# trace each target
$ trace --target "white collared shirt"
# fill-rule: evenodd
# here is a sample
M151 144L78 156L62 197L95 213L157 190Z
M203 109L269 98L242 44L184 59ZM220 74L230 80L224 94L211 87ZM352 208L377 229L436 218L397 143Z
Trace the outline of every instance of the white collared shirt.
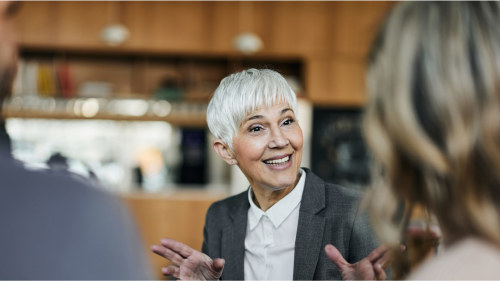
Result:
M300 205L305 183L306 173L301 169L300 180L292 191L265 212L255 205L252 199L252 189L250 188L248 194L248 198L250 205L248 212L247 228L245 240L244 275L245 280L293 280L293 275L295 242L298 224Z

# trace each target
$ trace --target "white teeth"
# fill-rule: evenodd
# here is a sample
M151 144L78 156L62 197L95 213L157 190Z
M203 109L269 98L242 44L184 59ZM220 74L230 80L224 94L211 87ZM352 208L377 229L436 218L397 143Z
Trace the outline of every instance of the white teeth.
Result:
M279 164L284 163L290 160L290 156L287 156L281 159L271 160L265 161L266 164Z

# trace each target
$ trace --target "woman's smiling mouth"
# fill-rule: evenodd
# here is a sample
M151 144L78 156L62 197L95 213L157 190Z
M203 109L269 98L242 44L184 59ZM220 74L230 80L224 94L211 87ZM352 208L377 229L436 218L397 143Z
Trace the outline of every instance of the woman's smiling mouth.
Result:
M290 162L292 153L291 155L290 153L289 155L283 156L274 157L273 159L265 160L263 162L268 165L275 166L281 166L289 162Z

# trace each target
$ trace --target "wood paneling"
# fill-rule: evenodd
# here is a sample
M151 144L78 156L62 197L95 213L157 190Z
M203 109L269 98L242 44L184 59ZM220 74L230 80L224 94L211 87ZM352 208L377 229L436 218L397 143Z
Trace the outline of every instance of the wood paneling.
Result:
M305 86L307 89L307 93L308 97L313 103L317 104L321 104L330 105L331 96L330 85L330 73L329 56L314 56L312 57L308 57L306 61L305 78Z
M114 9L116 9L116 2L102 2L97 5L95 3L82 1L75 2L71 1L60 1L54 6L57 20L56 30L56 40L63 45L98 46L103 44L100 38L100 32L105 26L114 22Z
M106 24L118 20L128 27L131 33L129 40L116 49L125 49L204 55L223 54L234 55L233 39L239 32L250 31L260 36L264 42L264 47L258 54L272 57L289 56L299 56L305 59L306 69L313 73L305 73L306 92L310 100L317 104L326 105L362 105L365 101L363 72L365 56L371 45L372 40L392 2L331 2L325 1L315 2L299 1L215 2L165 1L139 2L62 2L25 2L17 21L19 25L21 43L25 45L76 46L80 48L106 46L99 40L99 33Z
M203 236L204 219L209 206L215 201L223 198L225 195L215 195L204 192L188 192L183 194L170 196L155 194L135 194L127 195L123 197L129 207L138 227L144 243L144 251L151 262L156 279L165 279L161 273L161 268L168 264L167 259L162 258L151 252L150 247L155 244L159 244L161 239L166 237L178 240L197 250L201 251Z
M330 51L333 56L353 56L359 58L365 56L371 45L372 41L380 26L388 10L393 5L389 2L378 2L335 2L330 6L329 13L331 18L330 27Z
M329 33L328 26L328 19L330 15L328 13L328 2L274 2L267 5L266 9L272 11L271 20L268 26L272 31L271 38L265 38L269 43L268 47L270 51L274 53L295 54L305 55L310 54L323 53L327 51L327 38Z
M147 21L148 15L148 6L152 4L148 2L131 1L123 3L122 9L123 13L122 18L130 32L130 35L124 46L128 48L135 48L140 49L147 45L152 34L148 32L149 28L149 22Z
M330 67L329 78L331 93L328 97L330 103L349 106L358 106L365 103L365 72L364 74L365 65L364 58L354 59L339 57L332 57L330 60Z
M365 70L366 56L371 46L372 41L384 19L393 2L329 2L328 11L330 18L328 31L326 34L328 50L324 55L319 56L308 52L306 78L308 98L315 104L322 106L363 106L366 101Z
M365 65L364 58L358 58L334 56L335 57L316 57L308 59L306 74L306 82L308 86L308 97L315 105L324 106L356 107L362 105L366 102L365 81Z
M147 46L156 49L166 49L174 51L187 51L200 50L205 45L206 37L205 23L207 22L206 17L206 8L207 4L199 2L149 2L145 9L145 14L141 15L147 27L144 31L147 35Z
M28 44L45 44L56 40L57 19L55 15L54 4L51 2L39 1L41 2L25 2L22 4L20 12L16 15L15 20L16 27L18 34L18 39L21 43Z
M227 52L228 53L233 51L232 41L235 35L237 34L239 27L237 23L239 18L239 2L219 1L209 3L211 3L208 10L209 16L211 23L212 30L209 31L211 35L207 44L210 50L223 53Z

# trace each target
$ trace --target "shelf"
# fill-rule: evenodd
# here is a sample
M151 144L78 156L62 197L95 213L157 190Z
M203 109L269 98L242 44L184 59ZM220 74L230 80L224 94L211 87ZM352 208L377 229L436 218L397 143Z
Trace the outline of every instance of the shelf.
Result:
M94 119L124 121L164 121L176 126L206 128L206 109L207 105L205 103L183 102L169 102L165 100L125 99L81 98L70 99L46 98L34 96L26 97L15 97L6 101L3 108L3 114L4 118L30 118L53 119Z
M112 57L138 57L161 58L172 58L183 59L206 60L233 61L251 61L274 62L290 64L303 64L304 56L282 54L268 53L260 53L249 55L245 55L236 51L232 52L212 51L168 51L156 49L140 48L126 48L113 46L85 47L78 45L73 46L69 45L58 46L53 44L20 44L19 49L21 55L26 54L30 55L33 54L58 55L62 54L71 55L104 55Z
M37 87L46 95L65 98L79 96L82 86L89 82L107 83L111 88L110 98L126 96L132 94L140 94L144 98L156 98L156 94L166 87L174 87L182 92L182 99L190 101L201 101L208 102L211 95L223 78L232 73L249 68L268 68L276 70L294 82L296 92L299 96L304 92L303 85L303 61L300 57L280 56L246 56L239 54L216 54L210 53L200 54L180 53L112 48L78 48L30 45L20 47L20 56L22 63L20 69L21 85L28 86L27 90L20 89L21 93ZM42 72L44 78L44 85L50 85L49 90L40 86L40 82L33 81L33 76L30 72ZM69 91L62 84L71 86Z
M190 53L158 51L142 49L128 49L109 47L90 48L74 46L59 47L55 45L20 45L20 65L15 85L13 98L5 103L3 114L5 118L81 119L93 119L135 121L164 121L180 127L206 128L206 108L211 96L223 78L231 73L249 68L269 68L277 70L287 78L299 97L304 95L302 71L303 63L301 58L288 56L245 56L240 54Z

